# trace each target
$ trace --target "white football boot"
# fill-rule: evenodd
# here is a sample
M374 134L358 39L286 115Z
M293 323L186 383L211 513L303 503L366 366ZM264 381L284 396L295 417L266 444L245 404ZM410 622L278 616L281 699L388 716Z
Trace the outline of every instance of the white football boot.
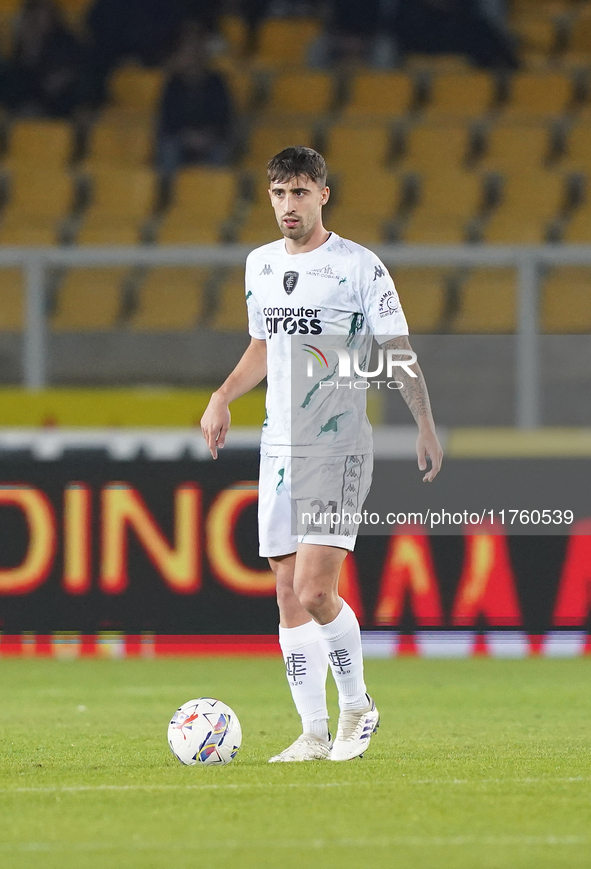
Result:
M339 718L337 734L330 755L331 761L341 761L350 760L363 755L369 745L371 737L379 727L379 713L372 698L367 695L368 703L366 709L341 711Z
M277 755L270 758L268 763L283 762L296 762L320 760L326 760L330 759L331 753L331 740L327 741L311 733L302 733L294 743Z

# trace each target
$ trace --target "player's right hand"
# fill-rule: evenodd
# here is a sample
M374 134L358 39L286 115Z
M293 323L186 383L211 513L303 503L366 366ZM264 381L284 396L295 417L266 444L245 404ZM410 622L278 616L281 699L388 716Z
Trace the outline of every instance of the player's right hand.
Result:
M213 459L217 459L218 455L218 449L224 448L226 435L231 423L231 417L228 405L221 397L214 393L211 397L208 405L201 419L201 429Z

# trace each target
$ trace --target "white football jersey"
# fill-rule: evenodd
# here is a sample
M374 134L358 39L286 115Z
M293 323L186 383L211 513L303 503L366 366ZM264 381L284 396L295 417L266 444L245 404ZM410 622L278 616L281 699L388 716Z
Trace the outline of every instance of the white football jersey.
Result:
M253 250L246 262L246 294L250 335L267 343L267 376L266 419L263 426L261 449L266 455L349 455L372 452L371 428L366 413L366 390L340 378L336 353L330 350L331 342L358 352L359 369L366 372L373 336L381 343L394 336L408 335L408 328L392 278L377 256L360 245L331 233L326 242L312 251L293 255L287 254L284 238Z

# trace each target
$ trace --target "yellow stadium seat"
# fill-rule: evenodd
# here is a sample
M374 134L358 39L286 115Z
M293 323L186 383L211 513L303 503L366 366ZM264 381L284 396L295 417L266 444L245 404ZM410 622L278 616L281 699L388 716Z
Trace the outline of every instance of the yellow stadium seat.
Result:
M481 178L477 175L455 170L427 174L421 178L419 202L412 212L403 230L403 238L406 242L432 244L453 244L465 242L469 220L476 216L482 203L483 195Z
M237 331L244 332L247 328L247 312L245 299L244 276L244 268L232 268L221 278L218 288L218 300L212 323L213 328L220 331Z
M112 73L109 83L109 89L110 103L114 108L132 113L150 115L154 114L160 99L164 81L164 72L159 69L147 69L134 64L127 64L117 69Z
M483 231L484 241L499 243L532 244L543 243L546 239L548 228L553 218L558 216L565 202L565 178L559 173L534 171L524 172L505 177L502 199Z
M402 192L402 180L400 175L391 171L377 169L366 171L361 170L357 173L344 176L340 181L338 187L338 194L335 198L339 208L351 210L357 209L361 212L368 214L372 213L381 218L392 217L400 200Z
M279 238L281 234L276 221L272 210L270 204L265 208L260 205L254 206L249 212L237 232L237 240L242 243L246 244L261 245L272 241Z
M549 274L544 282L542 291L541 320L542 330L547 333L591 333L591 267L581 267L567 266L554 268Z
M97 165L113 164L115 168L127 166L136 167L149 164L152 156L154 132L152 123L136 123L125 118L115 123L111 118L104 121L99 120L90 132L85 165L87 169Z
M231 170L214 168L196 167L182 170L178 174L175 181L172 204L164 218L160 228L159 241L163 244L176 244L215 243L219 241L223 223L230 217L235 205L237 193L237 178Z
M264 174L268 161L276 154L287 147L298 145L313 146L314 138L311 124L278 124L266 122L257 124L250 133L247 152L244 159L244 165Z
M338 205L329 210L325 218L325 226L329 229L334 231L340 236L367 246L385 242L385 221L383 217L373 212L364 212L356 208L348 208Z
M566 153L561 163L561 169L572 171L587 172L591 174L591 124L578 124L571 129L568 135L566 146Z
M398 167L407 171L426 173L439 172L441 168L448 170L452 168L460 169L468 154L470 143L470 128L464 124L442 124L417 125L410 130L407 137L404 156Z
M363 72L356 75L353 81L348 102L344 110L344 117L348 120L357 119L391 121L407 114L412 102L414 94L414 84L412 78L401 72Z
M585 13L576 20L571 31L568 47L568 51L574 53L588 56L591 52L591 7L587 6Z
M327 73L304 70L304 71L278 73L274 76L271 86L269 97L264 108L264 114L276 116L293 115L310 116L314 118L319 115L323 115L330 109L333 98L333 78Z
M538 14L533 6L524 13L520 10L516 11L510 18L510 29L518 37L520 54L536 54L542 56L550 56L557 47L557 30L554 16L543 10Z
M57 0L57 5L67 12L79 14L84 13L93 0Z
M48 172L43 168L37 167L36 172L32 169L13 171L10 177L10 197L2 215L0 226L0 243L7 245L51 245L57 243L60 223L69 213L72 205L73 195L72 181L65 172Z
M114 328L117 323L121 307L121 287L128 271L123 267L104 268L72 268L66 275L58 291L56 309L51 319L51 328L55 331L96 331Z
M330 174L353 175L360 173L366 175L370 172L379 170L385 167L391 147L391 128L386 124L362 124L341 123L333 125L327 135L325 151Z
M523 169L542 168L550 150L550 138L548 126L541 124L508 124L497 124L489 133L486 154L478 167L490 171L511 172L515 173Z
M0 268L0 331L21 331L24 324L25 296L25 288L23 271L19 268Z
M263 244L278 238L281 234L277 224L268 194L269 185L264 175L260 175L255 185L253 201L247 213L238 230L237 240L243 243L252 244Z
M449 272L437 268L423 267L396 267L392 272L393 277L410 330L414 333L431 332L435 331L439 326L444 313L445 303L445 284Z
M86 13L92 1L93 0L57 0L57 4L61 9L68 23L78 29L82 29Z
M3 162L7 168L24 169L30 168L35 171L42 167L49 171L56 171L63 170L71 159L73 145L72 128L68 122L55 120L18 120L13 123L10 131L7 154Z
M495 81L493 75L488 72L479 71L475 72L447 72L435 76L431 86L429 103L423 113L424 119L430 122L448 119L460 119L473 120L481 117L486 114L493 104L495 99Z
M565 72L543 71L539 72L523 71L514 74L511 85L509 100L502 110L502 116L504 120L536 121L561 116L568 110L573 98L573 84L569 76Z
M238 56L242 56L246 48L248 36L248 31L246 23L242 17L238 15L226 14L219 17L219 24L220 32L227 46L232 53Z
M305 65L308 51L311 44L319 35L321 31L321 24L318 20L299 18L269 18L262 23L259 29L257 44L256 59L263 65L284 66L292 68Z
M139 292L137 308L129 322L132 329L144 331L175 331L192 329L197 325L203 310L204 285L210 272L209 268L165 267L158 267L151 270Z
M474 69L469 59L464 54L426 54L417 52L415 53L408 53L405 58L405 63L407 68L412 71L427 72L431 74L435 73L452 72L467 72Z
M152 212L155 197L156 181L154 173L147 169L122 169L109 166L94 170L92 177L92 202L84 216L82 228L77 239L79 244L132 244L138 242L142 226Z
M453 323L453 331L457 333L513 333L516 327L516 288L517 278L515 270L510 268L477 268L472 271L462 287L460 309Z
M563 232L562 241L570 243L578 243L591 244L591 199L588 197L576 210Z

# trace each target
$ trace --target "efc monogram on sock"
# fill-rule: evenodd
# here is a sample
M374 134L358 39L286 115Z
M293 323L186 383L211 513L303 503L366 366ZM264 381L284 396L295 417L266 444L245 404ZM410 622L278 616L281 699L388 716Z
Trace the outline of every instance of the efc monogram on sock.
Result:
M340 675L350 675L351 659L347 650L345 649L337 649L331 652L330 652L328 656L334 672L336 670Z
M361 709L367 705L366 690L363 671L363 659L359 624L351 607L344 600L341 611L333 621L325 625L320 625L319 630L324 642L327 656L338 691L340 710Z
M327 724L328 714L326 702L326 680L328 668L328 663L318 626L311 621L303 625L293 628L279 628L279 638L285 664L287 681L297 710L301 718L304 732L312 732L325 739L328 735Z
M302 681L297 680L306 675L306 657L304 653L299 652L295 652L285 656L286 672L290 685L302 685Z

